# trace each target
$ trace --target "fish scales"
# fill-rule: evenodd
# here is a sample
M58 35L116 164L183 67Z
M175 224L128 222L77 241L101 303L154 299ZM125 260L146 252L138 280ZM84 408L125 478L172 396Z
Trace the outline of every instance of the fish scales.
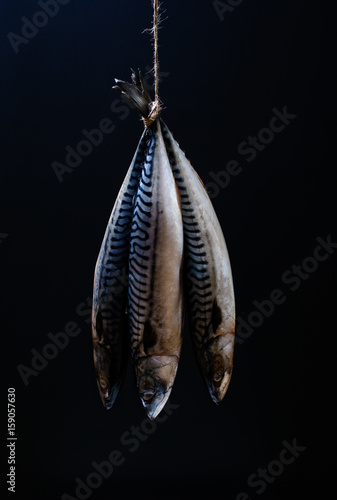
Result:
M139 394L148 416L153 419L159 414L169 396L175 377L181 350L183 321L182 267L183 243L183 231L181 210L178 193L167 156L161 132L160 123L153 125L153 139L148 150L136 198L132 222L129 268L129 304L131 347Z
M128 331L126 310L127 302L128 276L128 263L130 243L130 236L134 198L136 194L144 162L149 138L148 133L144 131L111 213L100 250L95 269L92 314L92 331L94 358L94 362L99 392L104 406L109 409L115 401L126 370L128 344Z
M235 303L231 269L226 245L221 228L212 205L205 189L199 177L179 147L166 125L161 121L165 144L175 179L181 195L181 204L184 230L185 252L184 272L191 331L194 346L198 363L213 401L219 403L226 393L232 372L235 328Z

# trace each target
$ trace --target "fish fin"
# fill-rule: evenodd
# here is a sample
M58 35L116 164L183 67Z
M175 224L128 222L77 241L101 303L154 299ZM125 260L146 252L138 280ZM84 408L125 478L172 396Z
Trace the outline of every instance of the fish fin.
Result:
M117 90L132 106L136 108L143 117L148 118L151 108L149 105L152 101L147 89L146 88L145 83L140 71L138 75L134 70L130 70L132 71L131 77L132 83L126 82L122 80L116 79L115 80L116 85L112 87Z

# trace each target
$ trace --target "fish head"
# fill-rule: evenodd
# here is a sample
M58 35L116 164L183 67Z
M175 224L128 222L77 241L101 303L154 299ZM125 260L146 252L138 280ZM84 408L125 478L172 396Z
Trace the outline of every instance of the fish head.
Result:
M152 419L156 418L164 406L168 399L171 392L177 369L179 360L177 356L169 355L165 355L157 356L153 355L141 359L137 362L136 371L136 375L139 395L148 417Z
M218 404L222 401L227 391L231 378L233 366L234 336L232 333L227 333L214 338L204 347L204 377L205 377L208 389L213 401Z
M116 398L119 388L113 382L116 378L114 371L114 364L109 346L107 346L95 340L93 347L94 365L95 367L97 383L100 397L105 408L110 409Z

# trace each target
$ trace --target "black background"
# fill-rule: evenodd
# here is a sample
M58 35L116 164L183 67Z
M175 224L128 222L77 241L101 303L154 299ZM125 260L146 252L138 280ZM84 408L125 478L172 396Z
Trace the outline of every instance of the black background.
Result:
M200 493L235 500L241 491L253 498L276 499L304 498L308 490L327 498L333 471L332 412L335 396L331 381L335 366L336 251L293 291L282 279L283 273L312 255L319 237L337 242L336 213L336 136L334 15L325 2L276 0L244 1L220 20L211 1L165 1L166 17L160 32L161 96L165 106L163 117L205 183L212 180L209 173L223 171L228 161L237 159L243 171L212 199L226 238L232 264L238 316L246 320L255 307L253 301L264 301L278 287L287 299L241 344L236 345L234 372L229 390L221 406L213 405L197 369L187 328L180 365L170 401L179 407L133 452L119 441L123 433L144 423L145 414L137 395L130 362L125 383L113 408L107 413L100 403L93 368L88 307L77 307L91 296L94 268L107 220L143 128L137 112L117 103L118 113L110 105L120 96L111 88L115 77L130 80L130 66L147 71L152 63L151 39L143 30L151 25L152 10L150 0L71 0L26 44L20 44L16 54L7 36L10 31L20 35L25 15L30 21L40 8L36 1L1 1L1 208L1 280L3 292L2 335L7 345L2 354L6 385L16 389L16 499L60 499L65 492L75 497L76 478L86 479L96 462L107 460L111 450L120 450L126 460L89 498L140 498L177 500ZM115 127L81 164L59 181L51 165L55 160L64 164L67 145L75 148L84 138L81 131L95 129L103 118L110 118ZM70 320L76 322L81 331L45 368L24 383L16 366L31 366L32 348L40 352L49 341L48 334L60 332ZM296 116L252 162L238 152L238 145L269 125L275 107L282 112L283 107ZM261 494L247 483L249 476L278 458L285 441L294 442L306 448ZM6 386L1 398L6 402Z

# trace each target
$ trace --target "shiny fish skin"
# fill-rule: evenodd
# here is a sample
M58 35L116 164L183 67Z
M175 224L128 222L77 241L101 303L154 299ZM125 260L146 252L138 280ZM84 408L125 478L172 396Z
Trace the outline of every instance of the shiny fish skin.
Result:
M148 417L152 419L157 416L165 404L170 394L177 370L182 344L183 314L182 267L183 247L183 235L182 218L178 192L167 156L161 132L160 123L152 125L153 137L149 147L147 157L143 170L136 199L132 224L129 270L129 315L132 355L139 394Z
M176 182L181 194L181 202L184 228L185 252L184 272L190 324L194 347L199 367L204 378L213 401L218 404L223 398L227 390L232 373L235 329L235 301L230 263L226 245L221 228L211 202L205 189L197 174L179 147L166 125L162 121L163 136Z
M128 317L126 312L128 281L128 260L130 244L130 235L134 198L138 189L139 181L147 149L148 133L144 132L116 200L107 226L95 268L92 313L92 332L94 364L99 392L102 402L106 409L110 409L116 398L125 375L128 352Z

